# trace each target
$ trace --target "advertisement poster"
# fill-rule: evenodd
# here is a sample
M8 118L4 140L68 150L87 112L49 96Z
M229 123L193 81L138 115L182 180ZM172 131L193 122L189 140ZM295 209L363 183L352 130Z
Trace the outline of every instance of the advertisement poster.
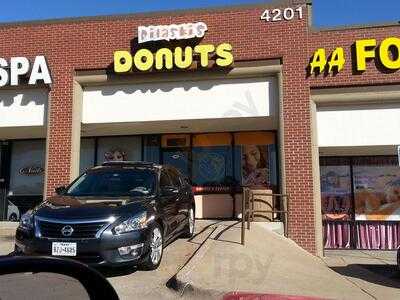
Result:
M242 145L242 186L250 186L267 187L269 180L268 176L269 172L268 170L267 161L268 154L267 145Z
M104 160L108 162L109 161L126 161L127 159L127 154L124 150L117 148L107 151L104 155Z
M351 217L351 187L350 166L321 166L320 173L321 171L321 205L323 217L326 220L349 220Z
M397 166L354 166L353 172L354 172L355 209L355 216L356 220L396 221L400 220L400 168Z
M214 149L214 151L193 151L193 182L199 185L223 185L226 180L226 150L221 148L219 152L218 149Z

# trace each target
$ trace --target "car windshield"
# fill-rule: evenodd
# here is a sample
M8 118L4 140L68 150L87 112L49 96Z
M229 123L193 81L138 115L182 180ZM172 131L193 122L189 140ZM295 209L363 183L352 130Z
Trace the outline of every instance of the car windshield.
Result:
M133 168L125 169L101 169L88 171L76 180L66 191L66 195L75 196L146 196L154 194L156 183L156 174L154 171L147 169Z

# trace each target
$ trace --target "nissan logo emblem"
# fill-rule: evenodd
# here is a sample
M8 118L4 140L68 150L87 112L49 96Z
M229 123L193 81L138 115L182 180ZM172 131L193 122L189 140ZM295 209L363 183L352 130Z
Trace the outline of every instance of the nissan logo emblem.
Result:
M65 225L67 226L64 226L61 230L62 235L66 237L68 237L72 235L74 231L74 229L69 225Z

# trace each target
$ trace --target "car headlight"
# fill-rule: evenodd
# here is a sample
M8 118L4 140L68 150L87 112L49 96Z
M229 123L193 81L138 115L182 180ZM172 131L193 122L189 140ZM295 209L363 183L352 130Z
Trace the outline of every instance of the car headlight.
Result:
M116 234L120 234L133 231L136 230L142 229L147 227L147 214L148 213L144 212L139 214L124 221L115 227L114 228L114 233Z
M19 225L24 228L26 229L30 229L33 228L33 215L30 210L21 216Z

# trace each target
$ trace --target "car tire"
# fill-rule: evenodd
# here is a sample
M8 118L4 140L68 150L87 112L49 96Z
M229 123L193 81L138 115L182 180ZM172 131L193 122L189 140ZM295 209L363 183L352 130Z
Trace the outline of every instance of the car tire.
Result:
M13 213L9 216L8 221L14 222L17 222L18 220L18 216L14 213Z
M194 233L195 225L195 212L193 207L192 206L189 210L188 216L187 223L185 227L184 231L182 235L183 238L189 238L193 237Z
M157 269L161 262L163 253L164 244L164 240L163 231L160 225L156 223L151 227L149 237L149 250L147 254L141 263L139 267L144 270L153 270Z
M11 254L14 256L18 256L23 255L23 253L21 249L15 244L14 246L14 250Z

